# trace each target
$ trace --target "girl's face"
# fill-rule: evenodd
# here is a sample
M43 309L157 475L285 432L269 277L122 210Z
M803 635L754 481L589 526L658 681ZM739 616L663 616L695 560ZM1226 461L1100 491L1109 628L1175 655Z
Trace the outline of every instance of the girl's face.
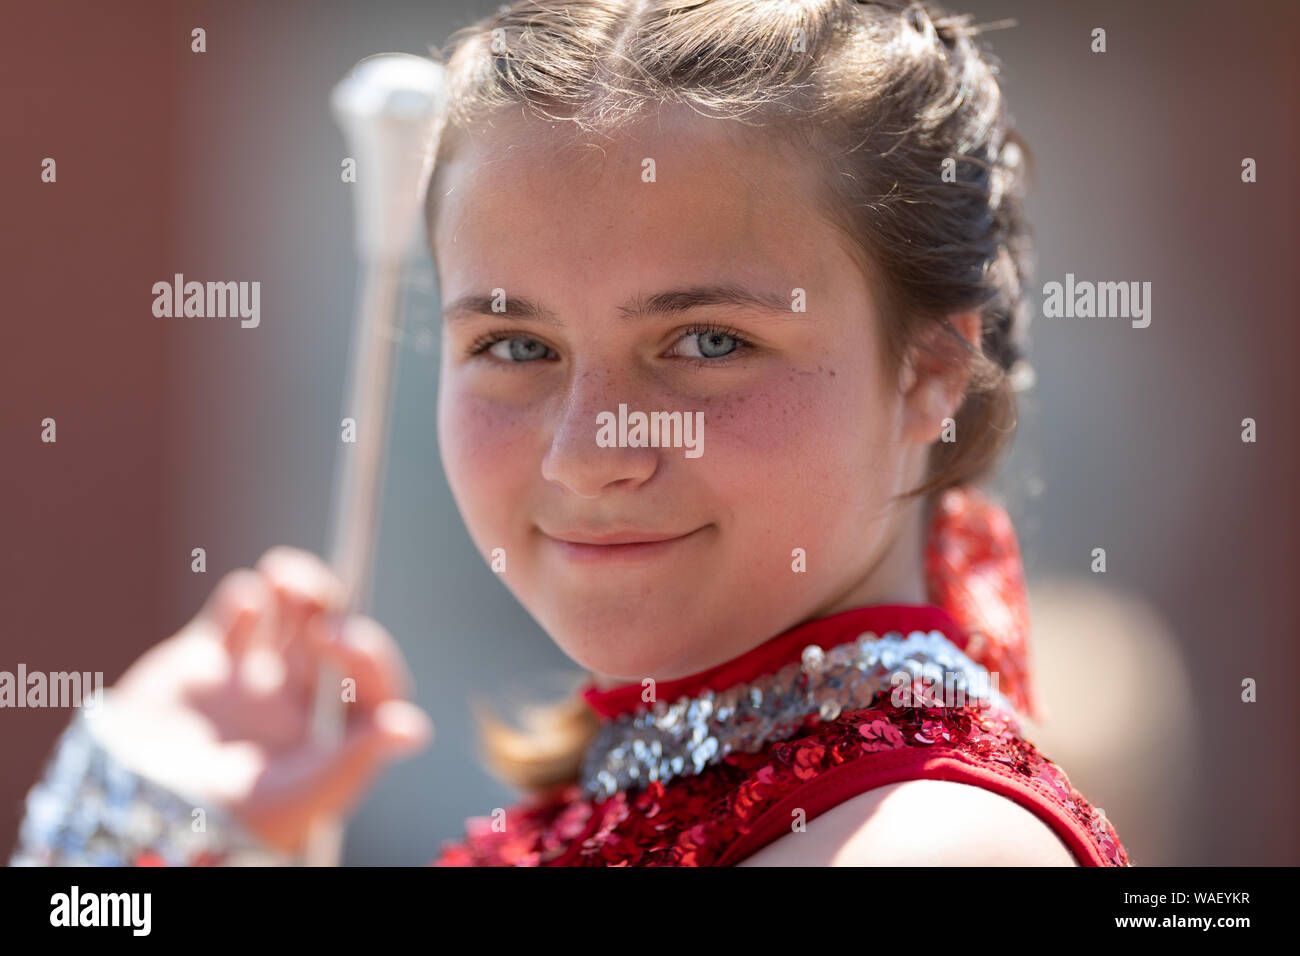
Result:
M475 544L489 562L498 548L504 583L573 661L612 680L671 679L712 667L801 622L861 604L922 601L917 511L888 502L923 479L925 445L937 436L943 413L883 370L877 305L841 234L815 216L809 174L758 137L743 143L720 122L667 111L614 143L566 150L547 122L514 117L463 140L441 177L432 235L443 303L438 439L449 484ZM628 414L662 412L704 423L693 447L636 447L598 442L603 415L616 442L621 405Z

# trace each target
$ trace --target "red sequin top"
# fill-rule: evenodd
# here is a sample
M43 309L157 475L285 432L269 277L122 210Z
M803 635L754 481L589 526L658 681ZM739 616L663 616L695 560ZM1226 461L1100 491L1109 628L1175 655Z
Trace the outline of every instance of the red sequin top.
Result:
M919 640L937 629L945 643L997 678L1000 704L896 697L884 690L848 709L806 713L795 728L751 751L740 749L714 757L700 770L628 785L594 796L575 783L529 799L492 818L471 818L464 841L446 844L433 866L718 866L734 865L791 830L792 810L803 808L807 821L863 792L891 783L919 779L947 780L985 788L1016 801L1050 825L1083 866L1128 866L1128 856L1110 822L1071 785L1065 773L1022 736L1018 714L1036 715L1027 654L1027 605L1018 546L1006 512L972 489L953 489L936 501L926 549L926 570L931 606L879 606L858 608L802 624L709 671L656 685L656 700L667 702L740 686L743 697L756 680L809 660L804 648L849 652L865 631L897 640L906 634ZM582 693L603 724L650 710L639 683L600 692L588 684Z

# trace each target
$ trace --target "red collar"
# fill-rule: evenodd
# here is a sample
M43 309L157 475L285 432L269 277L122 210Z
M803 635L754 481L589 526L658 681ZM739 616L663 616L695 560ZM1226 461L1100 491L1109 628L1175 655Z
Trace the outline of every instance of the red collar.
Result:
M921 605L879 605L852 609L798 625L715 667L685 677L656 683L656 699L672 702L682 696L694 696L706 689L720 691L779 670L788 664L800 661L803 649L812 643L826 649L854 640L868 630L880 636L891 630L906 634L915 631L939 630L959 648L965 647L966 641L952 617L939 607ZM601 691L588 681L581 691L583 697L602 719L609 719L633 711L642 705L643 684L637 681Z

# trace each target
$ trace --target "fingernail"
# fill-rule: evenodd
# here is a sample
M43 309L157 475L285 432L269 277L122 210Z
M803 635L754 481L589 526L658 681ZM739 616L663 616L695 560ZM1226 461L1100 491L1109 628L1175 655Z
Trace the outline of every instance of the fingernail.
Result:
M374 716L375 723L384 734L389 751L396 755L405 755L419 751L430 743L434 735L434 726L427 714L411 702L394 700L385 702L377 707Z

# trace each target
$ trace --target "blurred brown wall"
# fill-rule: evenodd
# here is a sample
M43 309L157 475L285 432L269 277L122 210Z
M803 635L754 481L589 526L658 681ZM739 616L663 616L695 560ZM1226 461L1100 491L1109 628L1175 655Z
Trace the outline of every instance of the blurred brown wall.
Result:
M0 254L0 610L0 669L102 671L110 684L130 660L170 627L160 595L160 531L177 485L168 457L169 413L177 399L168 382L168 331L150 318L147 276L168 274L174 107L168 46L177 42L161 3L138 3L128 12L116 5L7 3L0 31L0 181L3 197ZM70 713L55 709L6 709L0 719L0 857L9 858L22 797ZM47 416L56 420L57 443L42 443L40 422ZM41 161L56 159L57 182L41 182Z

